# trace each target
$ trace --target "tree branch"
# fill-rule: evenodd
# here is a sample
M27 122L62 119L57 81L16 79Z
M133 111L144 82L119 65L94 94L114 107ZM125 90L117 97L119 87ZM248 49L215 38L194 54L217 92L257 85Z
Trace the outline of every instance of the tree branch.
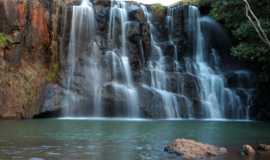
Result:
M262 41L270 47L270 42L268 37L265 31L262 27L261 23L253 11L248 1L249 0L243 0L245 4L246 11L246 15L249 20L255 29L259 36Z

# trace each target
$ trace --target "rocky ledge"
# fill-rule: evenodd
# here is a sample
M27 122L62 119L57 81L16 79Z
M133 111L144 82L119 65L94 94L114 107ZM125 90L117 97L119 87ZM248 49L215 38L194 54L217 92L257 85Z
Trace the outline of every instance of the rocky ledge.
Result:
M221 148L213 145L205 144L197 142L193 140L185 139L177 139L165 147L165 151L169 152L170 153L174 153L181 156L185 159L200 159L212 157L225 154L227 153L227 149L222 147Z

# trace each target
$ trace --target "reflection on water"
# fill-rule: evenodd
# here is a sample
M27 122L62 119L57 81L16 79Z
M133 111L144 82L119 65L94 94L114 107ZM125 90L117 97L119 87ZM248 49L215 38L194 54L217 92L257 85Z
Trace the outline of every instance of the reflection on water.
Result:
M231 148L230 153L225 157L214 158L220 160L227 159L234 160L244 159L244 157L240 157L239 150L242 144L250 143L249 144L270 143L270 131L269 124L254 122L226 122L196 121L138 121L127 121L115 120L111 121L105 120L70 120L64 119L60 120L54 119L48 120L12 121L1 121L0 126L1 130L0 135L0 159L9 160L7 159L21 160L39 158L49 160L72 160L76 159L85 160L162 160L169 160L180 159L174 155L170 155L163 151L164 146L175 138L191 138L203 142ZM265 160L269 159L269 155L265 155L254 158Z

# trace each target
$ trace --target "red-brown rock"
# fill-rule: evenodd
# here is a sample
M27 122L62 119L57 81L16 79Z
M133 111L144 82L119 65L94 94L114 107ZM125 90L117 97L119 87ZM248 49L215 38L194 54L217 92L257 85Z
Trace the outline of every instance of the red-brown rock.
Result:
M185 159L199 159L204 158L221 155L227 153L227 149L225 148L220 148L213 145L210 145L197 142L192 140L184 139L177 139L175 140L167 146L166 145L165 151L167 151L171 153L175 153L180 155Z
M243 151L244 155L249 156L254 156L256 153L255 149L251 146L249 145L243 145L242 148L242 153Z

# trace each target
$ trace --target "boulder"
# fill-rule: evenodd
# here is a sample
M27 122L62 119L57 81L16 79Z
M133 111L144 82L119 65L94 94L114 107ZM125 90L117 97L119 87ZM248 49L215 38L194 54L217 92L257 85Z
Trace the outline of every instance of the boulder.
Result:
M177 139L165 147L165 151L169 152L170 153L175 153L182 156L185 159L200 159L207 158L215 156L222 155L227 153L227 149L225 148L220 148L216 146L212 145L205 144L197 142L193 140L185 139Z
M155 89L145 85L138 87L138 93L140 101L140 109L145 117L150 118L166 118L166 113L162 98L160 94L157 89L156 91ZM153 103L154 102L156 103Z
M270 145L263 144L259 144L258 149L260 151L266 152L270 152Z
M247 156L254 156L256 153L255 149L250 145L243 145L242 148L242 153Z

